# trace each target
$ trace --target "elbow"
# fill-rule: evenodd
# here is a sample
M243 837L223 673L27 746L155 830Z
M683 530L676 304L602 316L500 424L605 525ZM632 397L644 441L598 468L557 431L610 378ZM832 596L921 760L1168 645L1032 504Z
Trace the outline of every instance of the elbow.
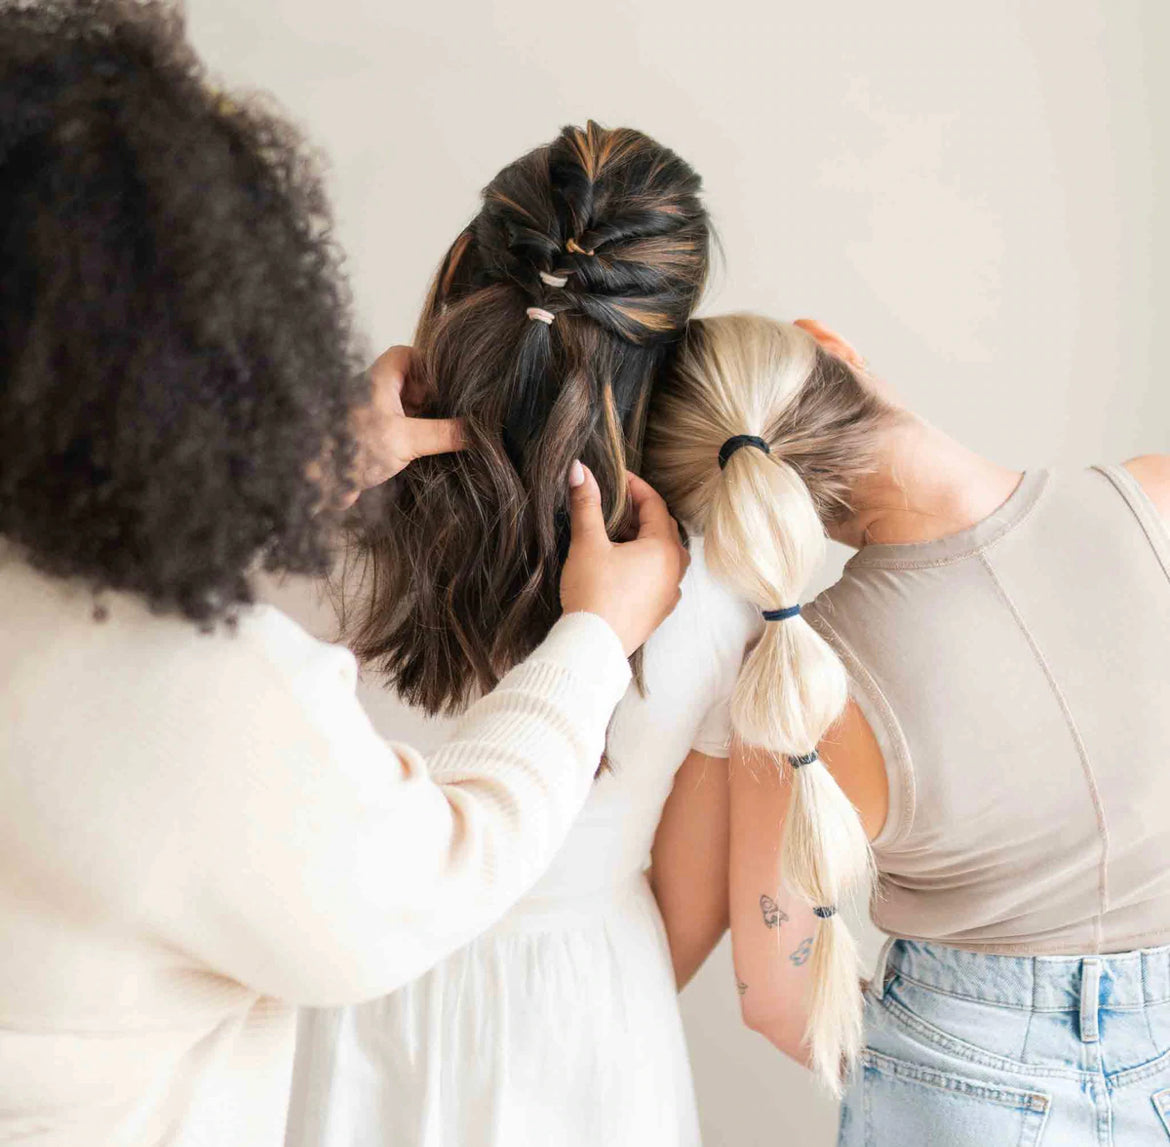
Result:
M745 1026L765 1038L784 1055L807 1067L808 1063L808 1053L803 1026L798 1017L771 1009L750 1006L745 999L741 1007L741 1017Z
M762 1035L767 1035L769 1029L774 1026L775 1017L770 1009L763 1009L753 1005L745 998L741 1002L741 1020L748 1029Z

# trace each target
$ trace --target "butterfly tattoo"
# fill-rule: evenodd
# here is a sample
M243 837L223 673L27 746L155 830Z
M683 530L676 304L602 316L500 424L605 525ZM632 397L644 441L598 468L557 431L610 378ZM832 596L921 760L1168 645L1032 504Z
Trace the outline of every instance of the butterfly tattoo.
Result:
M764 923L769 928L777 928L784 922L788 920L788 916L771 897L766 894L762 894L759 901Z
M790 962L799 967L806 964L811 955L812 941L812 937L806 937L789 956Z

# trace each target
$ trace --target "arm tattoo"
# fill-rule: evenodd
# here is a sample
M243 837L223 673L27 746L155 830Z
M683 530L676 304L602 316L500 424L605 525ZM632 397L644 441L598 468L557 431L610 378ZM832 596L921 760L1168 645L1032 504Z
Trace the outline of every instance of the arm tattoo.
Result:
M788 916L768 894L761 894L759 902L764 924L769 928L777 928L788 919Z
M748 989L748 985L737 978L736 979L736 986L739 997L743 997Z
M790 954L789 959L791 963L798 967L802 966L810 959L813 938L810 936L802 940L796 949Z

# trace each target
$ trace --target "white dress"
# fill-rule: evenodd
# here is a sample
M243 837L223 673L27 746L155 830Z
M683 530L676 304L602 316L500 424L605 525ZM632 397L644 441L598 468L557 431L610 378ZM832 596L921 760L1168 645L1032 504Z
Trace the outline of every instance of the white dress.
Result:
M692 747L725 758L729 737L727 701L757 616L712 581L696 540L679 607L645 647L645 697L632 686L616 711L606 746L609 763L551 869L519 904L491 930L394 994L359 1006L302 1012L287 1147L694 1147L701 1139L666 934L645 874L656 828L676 772Z

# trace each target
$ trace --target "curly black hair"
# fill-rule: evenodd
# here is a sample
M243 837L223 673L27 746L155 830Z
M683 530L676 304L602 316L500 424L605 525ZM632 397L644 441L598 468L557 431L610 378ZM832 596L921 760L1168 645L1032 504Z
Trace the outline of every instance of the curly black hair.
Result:
M131 591L159 612L177 613L210 626L252 598L248 573L256 567L318 573L329 565L333 495L344 489L353 453L348 413L365 396L352 339L351 309L315 157L294 129L257 99L223 95L209 84L174 5L123 0L0 0L0 534L39 569L102 589Z

